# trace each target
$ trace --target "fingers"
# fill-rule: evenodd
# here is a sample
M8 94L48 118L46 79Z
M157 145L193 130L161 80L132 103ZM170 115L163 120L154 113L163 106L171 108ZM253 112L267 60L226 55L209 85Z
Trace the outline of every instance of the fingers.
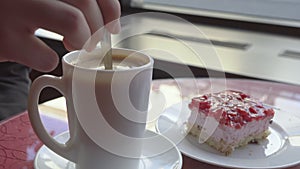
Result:
M97 2L94 0L63 0L63 2L64 2L79 9L83 14L86 20L90 30L91 34L91 36L88 40L83 47L85 49L88 51L90 51L96 47L97 43L101 40L101 36L99 34L98 36L94 34L100 29L100 28L104 26L104 24L102 14L99 7L98 6ZM65 40L64 42L64 46L68 49L72 49L71 45L69 41Z
M32 1L31 6L26 9L32 9L26 12L27 22L32 23L31 27L39 28L43 28L60 34L64 36L64 43L68 45L68 49L71 50L77 49L81 49L82 47L91 35L90 28L82 12L77 8L67 4L60 1Z
M62 0L65 2L79 9L83 13L86 20L90 28L92 34L96 32L98 29L104 25L102 14L99 7L98 6L97 2L94 0Z
M59 60L58 56L55 51L54 51L39 39L34 36L28 36L28 41L26 41L26 45L23 44L23 46L21 49L26 55L22 56L18 59L20 63L28 66L34 69L44 72L48 72L56 68L59 62Z
M104 18L104 23L106 24L110 22L119 18L121 14L121 9L120 4L118 0L97 0L98 3L102 12Z
M120 30L120 25L119 20L116 21L112 23L109 23L116 19L120 17L120 6L119 1L115 0L101 0L101 4L99 3L95 0L62 0L62 1L79 9L83 13L86 20L89 26L92 35L89 39L89 41L85 44L84 49L90 51L96 47L97 43L101 40L103 36L103 32L101 29L103 28L104 24L108 24L106 27L112 33L118 33ZM70 45L70 43L65 41L64 44L68 49ZM105 23L103 19L106 19ZM101 10L105 10L104 12ZM103 5L104 7L101 6Z
M9 36L5 38L1 36L3 44L0 42L1 49L0 52L0 61L14 61L28 66L40 71L49 71L55 68L58 62L57 54L41 41L34 36L35 29L42 28L55 32L64 36L63 42L68 50L81 49L94 32L96 32L104 25L119 18L121 14L119 0L68 0L60 1L56 0L34 1L15 0L11 3L7 3L5 7L1 6L0 17L4 25L3 29L11 31L7 33ZM113 22L112 26L107 27L111 33L118 33L120 29L120 25L119 22ZM99 38L91 38L92 43L96 42Z
M121 9L120 4L118 0L62 0L62 1L75 7L79 9L84 15L91 30L92 35L94 33L101 28L104 24L108 24L113 21L118 19L120 17L121 13ZM119 31L120 27L116 27L121 25L117 24L115 29L110 29L111 32L114 33L113 32L117 33Z
M7 43L3 43L2 46L4 50L0 52L2 57L2 59L0 56L0 61L10 61L19 63L27 66L39 71L46 72L53 70L57 66L59 61L56 53L39 39L33 35L29 34L24 34L23 32L15 31L15 32L10 34L10 39L5 42ZM8 55L9 57L6 56Z
M61 0L64 2L76 7L77 8L81 10L81 11L84 15L91 30L92 34L94 33L106 24L108 24L113 21L119 19L119 18L121 14L121 9L120 4L118 0ZM119 21L116 21L114 25L116 26L114 27L110 27L109 30L112 33L118 33L120 30L120 25Z
M118 0L97 0L97 1L99 5L103 16L104 22L106 25L107 23L107 27L111 33L119 33L119 32L121 28L119 19L121 15L121 9L120 4Z
M120 8L120 4L118 0L65 0L61 1L33 1L30 5L31 10L27 12L28 18L33 19L32 21L36 23L35 27L39 28L39 27L62 34L64 37L64 43L68 50L81 49L87 40L98 30L105 24L107 24L119 18L121 13ZM120 30L120 24L118 19L117 21L110 24L107 27L111 33L118 33Z

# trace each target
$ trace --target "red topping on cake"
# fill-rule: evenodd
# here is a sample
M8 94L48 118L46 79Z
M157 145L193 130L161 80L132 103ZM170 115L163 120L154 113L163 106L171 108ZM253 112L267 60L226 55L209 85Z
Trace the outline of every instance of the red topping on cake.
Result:
M252 98L248 95L238 91L227 90L219 93L208 94L198 97L193 98L191 103L189 105L189 109L196 109L201 112L208 116L212 116L222 124L240 129L245 124L254 120L259 120L267 116L274 116L274 110L270 107L264 105L260 102Z

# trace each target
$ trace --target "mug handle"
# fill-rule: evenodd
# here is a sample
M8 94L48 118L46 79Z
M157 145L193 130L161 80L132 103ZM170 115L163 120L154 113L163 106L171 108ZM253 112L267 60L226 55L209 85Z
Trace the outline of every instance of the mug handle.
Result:
M76 160L75 153L73 152L75 147L74 142L74 137L70 136L69 140L64 143L60 143L55 140L47 131L42 122L39 111L38 106L38 101L40 94L43 89L47 87L51 87L57 90L62 94L63 94L66 99L68 99L64 85L64 81L62 77L58 77L50 75L42 75L33 81L33 82L30 89L28 101L28 113L30 120L31 123L34 130L37 135L46 146L61 156L71 161L75 162Z

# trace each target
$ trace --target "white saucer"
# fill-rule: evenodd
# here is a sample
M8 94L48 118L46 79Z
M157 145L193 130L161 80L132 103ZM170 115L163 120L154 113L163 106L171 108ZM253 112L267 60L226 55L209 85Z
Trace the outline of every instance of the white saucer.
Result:
M292 166L300 163L300 114L293 114L289 112L280 111L276 110L273 122L270 126L271 133L265 141L259 144L250 144L243 148L236 149L231 155L225 156L205 144L200 144L194 139L190 139L191 136L186 136L184 129L184 124L187 120L190 114L190 110L188 108L187 103L182 103L171 106L159 117L156 126L157 131L168 138L177 145L180 151L184 154L190 157L203 162L224 167L237 168L282 168Z
M155 133L151 131L147 131L146 133L147 137L152 136L158 136L157 140L163 142L163 144L168 144L173 147L173 148L165 152L153 157L144 157L142 156L139 169L156 169L160 168L167 169L181 169L182 167L182 158L181 154L174 144L171 142L165 137L159 134ZM38 150L34 163L34 168L37 169L75 169L75 164L60 156L55 153L44 145ZM69 137L69 133L65 132L55 137L56 140L60 142L65 142ZM142 154L151 154L151 148L144 147L143 150ZM160 144L161 143L157 143L158 148Z

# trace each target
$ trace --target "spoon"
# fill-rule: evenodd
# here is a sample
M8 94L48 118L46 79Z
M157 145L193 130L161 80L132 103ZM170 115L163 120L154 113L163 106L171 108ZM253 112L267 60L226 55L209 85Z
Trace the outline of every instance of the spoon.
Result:
M104 33L103 38L101 42L101 46L103 51L105 52L104 59L104 64L105 70L112 70L112 56L111 39L111 35L109 31L108 32L106 28L104 28Z

